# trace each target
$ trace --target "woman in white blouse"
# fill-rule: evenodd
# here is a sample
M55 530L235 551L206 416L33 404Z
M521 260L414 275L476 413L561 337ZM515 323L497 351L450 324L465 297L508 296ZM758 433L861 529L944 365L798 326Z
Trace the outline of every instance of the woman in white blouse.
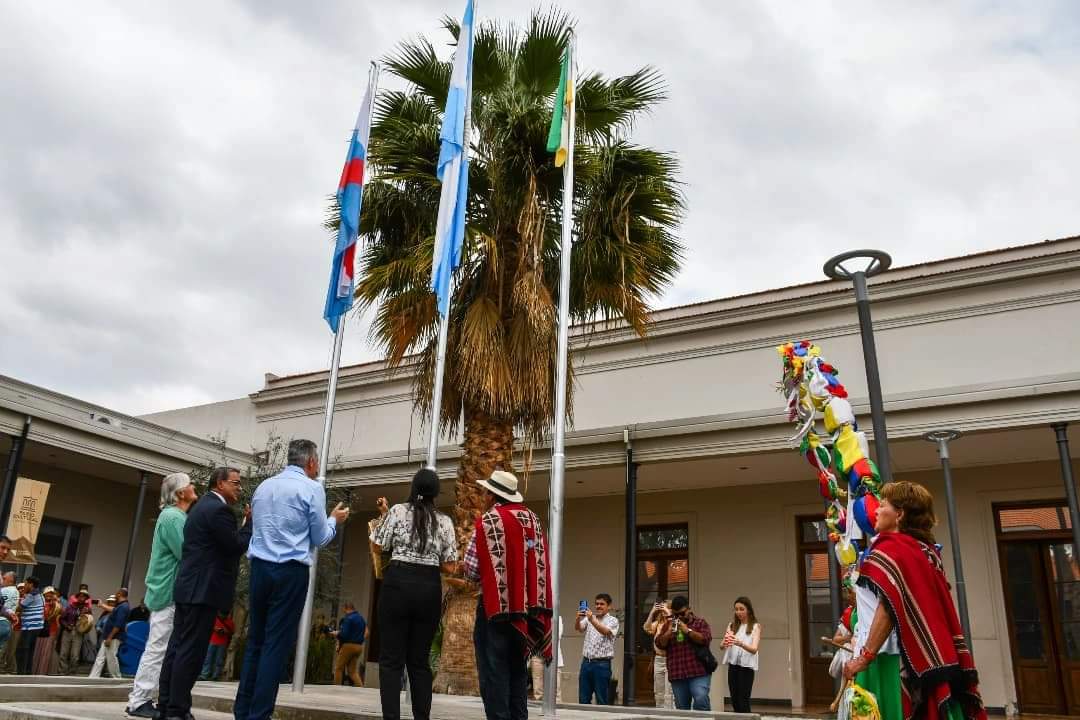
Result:
M433 678L430 666L430 648L440 620L442 599L440 570L449 573L455 570L458 557L457 544L453 524L447 515L435 509L434 501L439 493L439 478L435 472L426 468L417 472L413 478L408 501L388 508L383 497L377 502L382 516L369 537L373 552L379 555L390 554L390 563L384 573L379 599L378 620L381 631L380 668L379 677L383 719L399 720L402 669L407 668L411 691L413 717L417 720L429 720Z
M750 701L755 674L758 667L758 652L762 629L756 619L750 599L744 596L737 598L734 604L734 617L725 634L722 644L724 651L723 662L728 665L728 683L734 712L751 713Z

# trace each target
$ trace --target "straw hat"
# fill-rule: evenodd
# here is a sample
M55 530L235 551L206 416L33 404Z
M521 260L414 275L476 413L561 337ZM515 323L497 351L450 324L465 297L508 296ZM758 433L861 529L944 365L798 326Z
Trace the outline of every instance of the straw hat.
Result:
M518 490L518 480L514 474L503 471L497 470L492 473L491 478L484 480L479 480L477 484L485 488L494 494L511 502L523 502L524 498Z

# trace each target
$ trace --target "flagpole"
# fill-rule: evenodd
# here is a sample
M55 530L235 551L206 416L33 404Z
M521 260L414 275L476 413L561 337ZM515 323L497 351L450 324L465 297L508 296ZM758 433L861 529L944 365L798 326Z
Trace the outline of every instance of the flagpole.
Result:
M445 369L449 315L452 296L451 291L451 299L447 304L447 312L440 317L435 374L433 390L429 438L426 467L432 470L436 470L439 435L439 430Z
M573 88L569 110L567 154L564 166L560 260L559 309L556 372L554 433L549 494L548 544L551 584L553 623L552 634L552 659L545 671L543 715L554 717L557 713L556 705L558 677L560 598L565 466L565 435L567 395L569 326L570 275L572 248L574 160L576 90L573 86L576 37L571 30L567 47L568 85Z
M345 324L345 312L338 317L334 339L321 444L319 446L319 475L316 481L325 488L327 466L329 459L329 449L336 397ZM311 550L312 563L310 568L306 598L298 628L292 687L293 692L301 694L304 690L307 658L309 646L317 572L318 557L319 553L317 547ZM379 71L378 65L372 61L369 71L368 92L372 102L368 112L373 112ZM365 148L369 142L369 138L365 138ZM368 173L364 173L365 181Z

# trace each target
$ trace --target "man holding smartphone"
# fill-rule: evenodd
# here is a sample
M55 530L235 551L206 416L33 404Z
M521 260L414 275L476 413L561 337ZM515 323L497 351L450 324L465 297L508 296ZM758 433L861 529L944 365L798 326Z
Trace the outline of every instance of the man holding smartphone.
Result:
M669 709L673 708L673 696L667 670L667 651L656 644L656 639L670 627L672 615L669 601L660 598L654 605L643 626L646 633L653 637L653 647L654 655L653 668L654 702L655 707Z
M579 704L591 704L594 694L598 705L610 705L609 690L612 671L611 667L615 652L615 642L619 629L619 620L609 613L612 597L604 592L595 597L594 610L589 610L584 601L577 615L576 629L585 634L581 667L579 678Z

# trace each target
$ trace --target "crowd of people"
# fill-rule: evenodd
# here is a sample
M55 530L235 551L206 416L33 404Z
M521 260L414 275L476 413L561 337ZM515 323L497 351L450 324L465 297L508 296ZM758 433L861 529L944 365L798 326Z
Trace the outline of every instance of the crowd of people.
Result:
M30 575L19 583L15 571L7 571L0 575L0 674L61 675L77 674L82 664L92 664L90 675L96 677L100 676L106 664L112 677L121 677L116 655L125 628L133 612L127 600L127 591L123 587L102 600L92 598L88 584L83 584L72 596L52 586L43 586L38 576ZM11 548L11 539L0 535L0 564L8 559ZM95 619L94 610L100 611Z
M0 575L0 672L70 674L92 659L91 676L121 677L120 650L135 621L148 620L148 632L127 704L128 716L158 720L190 720L194 682L219 678L235 627L232 618L240 556L249 557L248 628L234 709L237 720L269 720L296 635L314 550L331 542L350 510L339 504L327 514L315 443L296 439L288 445L288 467L257 487L250 506L235 512L242 491L239 470L215 468L201 499L188 475L176 472L163 479L143 602L132 608L125 587L99 601L85 584L69 596L31 576L18 583L12 571ZM461 559L453 520L435 508L440 478L425 468L413 477L407 502L390 507L382 497L368 537L382 575L378 619L382 632L379 678L383 718L400 719L400 693L407 677L414 719L429 719L432 699L431 647L442 613L444 580L475 591L477 602L473 642L481 697L489 720L525 720L529 690L539 700L552 657L552 631L562 634L562 620L551 617L551 581L546 539L539 517L526 506L515 475L500 470L477 482L487 498ZM831 670L874 694L882 720L985 718L975 669L958 620L932 531L936 522L931 494L914 482L887 483L876 519L877 535L847 587L849 604L832 643L841 648ZM733 710L749 713L763 630L749 597L738 597L719 644L720 659L711 652L715 633L707 620L693 611L686 595L657 600L642 627L652 639L654 700L656 707L709 711L713 673L724 663ZM620 623L607 593L598 593L591 604L581 600L573 627L583 638L577 702L609 704ZM326 630L337 642L333 682L364 686L360 668L369 635L368 624L349 600L339 626ZM0 536L0 563L10 551L10 540ZM562 684L561 650L556 664Z

